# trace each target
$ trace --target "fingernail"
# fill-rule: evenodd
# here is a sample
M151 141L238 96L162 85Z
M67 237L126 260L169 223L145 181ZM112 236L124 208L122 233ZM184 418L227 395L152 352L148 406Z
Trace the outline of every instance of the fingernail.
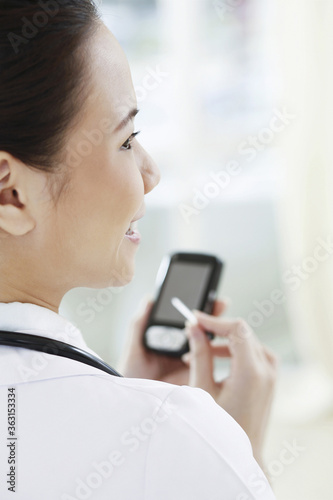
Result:
M190 360L190 353L185 353L187 354L185 354L180 358L185 362L189 362Z
M185 322L185 326L186 328L190 328L197 325L199 323L196 321L186 320Z
M200 316L207 315L207 314L202 311L200 311L195 309L191 311L194 313L192 314Z
M202 333L200 329L198 328L192 328L189 332L189 337L196 340L201 340L202 338Z
M138 310L139 309L144 312L150 307L152 299L152 296L149 294L145 294L141 300L139 304Z

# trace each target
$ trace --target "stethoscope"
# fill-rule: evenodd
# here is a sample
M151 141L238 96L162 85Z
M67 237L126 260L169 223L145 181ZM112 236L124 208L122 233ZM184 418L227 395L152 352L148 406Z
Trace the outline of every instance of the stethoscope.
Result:
M91 366L101 370L111 375L121 377L123 376L106 363L87 352L75 346L56 340L45 337L15 332L4 331L0 330L0 345L23 348L33 350L71 359Z

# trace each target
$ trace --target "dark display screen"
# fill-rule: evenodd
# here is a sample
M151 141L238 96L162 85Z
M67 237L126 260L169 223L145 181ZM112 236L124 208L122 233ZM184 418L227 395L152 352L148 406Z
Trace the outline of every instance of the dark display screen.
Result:
M202 303L203 297L207 287L207 283L211 275L212 265L208 263L177 262L172 264L169 269L154 317L154 322L160 323L171 322L184 323L185 319L171 303L172 297L179 297L190 310L195 309L199 309Z

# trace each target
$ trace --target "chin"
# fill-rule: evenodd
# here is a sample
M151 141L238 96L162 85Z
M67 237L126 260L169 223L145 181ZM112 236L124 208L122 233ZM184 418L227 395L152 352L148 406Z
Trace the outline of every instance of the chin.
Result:
M112 277L105 276L104 279L92 282L88 285L85 283L77 286L86 287L97 289L102 289L112 287L124 287L132 281L134 277L134 273L126 275L121 275L119 272L119 276L114 270L112 276Z
M111 277L108 285L106 286L117 287L121 287L126 285L130 283L133 279L135 275L135 265L134 263L131 265L126 265L119 269L113 269L111 273Z
M129 277L125 279L126 278L118 278L120 279L115 278L111 280L107 286L110 287L121 287L125 286L130 283L133 279L134 278L134 274Z

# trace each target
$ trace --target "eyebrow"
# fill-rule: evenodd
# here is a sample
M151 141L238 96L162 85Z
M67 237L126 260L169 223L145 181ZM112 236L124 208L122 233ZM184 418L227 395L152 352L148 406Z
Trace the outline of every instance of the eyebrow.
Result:
M119 132L121 130L126 127L126 126L130 121L134 119L134 117L138 114L139 110L140 109L133 108L124 119L120 122L118 126L116 127L115 132Z

